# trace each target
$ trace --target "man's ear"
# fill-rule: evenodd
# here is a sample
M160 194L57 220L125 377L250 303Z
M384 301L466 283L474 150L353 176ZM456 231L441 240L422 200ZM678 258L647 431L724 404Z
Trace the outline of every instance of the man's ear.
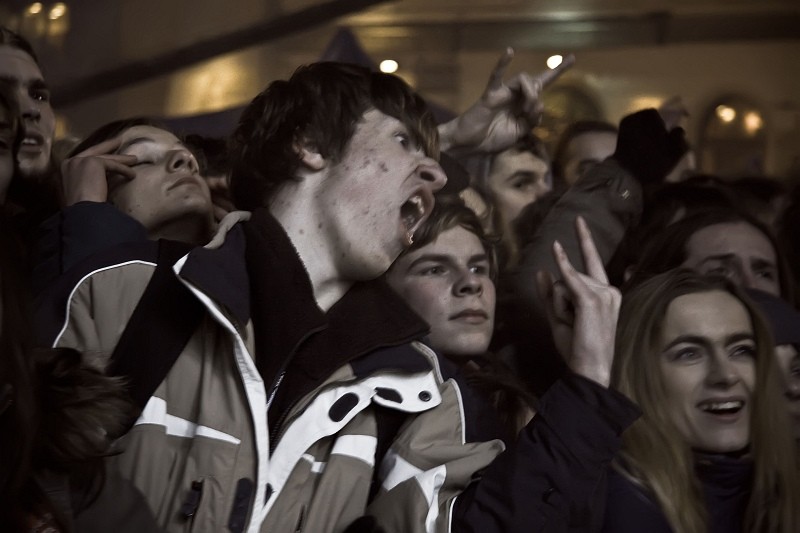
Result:
M327 164L326 160L315 146L306 139L302 138L303 139L296 138L293 144L294 149L300 158L302 165L312 171L318 171L323 169Z

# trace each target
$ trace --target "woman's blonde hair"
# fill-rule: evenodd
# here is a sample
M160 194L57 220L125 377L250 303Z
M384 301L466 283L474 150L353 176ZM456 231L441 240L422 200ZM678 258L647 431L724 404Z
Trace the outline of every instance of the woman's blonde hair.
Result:
M751 453L754 463L754 478L743 526L743 532L793 533L800 530L798 506L797 459L785 398L775 359L770 331L756 307L742 291L723 278L703 276L687 270L677 269L656 276L637 285L624 294L616 340L616 353L612 375L612 385L639 405L644 415L624 433L621 459L615 466L627 477L651 492L675 532L698 533L707 531L707 514L701 487L695 475L692 450L664 408L666 392L658 364L662 324L670 302L682 295L723 290L738 299L749 313L757 346L756 363L756 381L751 414Z

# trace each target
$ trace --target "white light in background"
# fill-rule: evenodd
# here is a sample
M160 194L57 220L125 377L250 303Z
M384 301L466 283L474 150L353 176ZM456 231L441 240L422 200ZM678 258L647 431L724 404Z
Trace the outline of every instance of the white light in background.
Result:
M382 60L379 67L382 72L390 74L394 73L398 70L399 66L398 62L390 59Z
M553 69L554 69L560 65L563 61L563 57L560 55L554 55L549 57L546 61L548 68Z
M56 20L62 17L66 13L67 7L64 3L59 2L54 5L51 9L49 13L49 18L52 20Z
M763 121L759 113L753 111L747 112L744 117L744 126L746 131L751 134L754 134L755 132L763 127Z
M729 123L736 119L736 111L732 107L725 105L718 105L715 110L717 116L722 122Z
M32 15L35 15L41 13L43 6L41 2L35 2L28 7L27 12L28 13Z

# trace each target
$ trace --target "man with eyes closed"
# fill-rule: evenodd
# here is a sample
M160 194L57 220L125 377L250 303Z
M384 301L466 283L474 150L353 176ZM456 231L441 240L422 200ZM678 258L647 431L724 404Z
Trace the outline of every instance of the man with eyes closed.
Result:
M108 123L91 134L74 149L61 168L65 208L44 223L34 275L34 282L38 290L81 260L103 249L125 242L166 239L200 245L207 243L215 227L210 193L207 184L200 174L195 156L175 136L155 122L142 117Z

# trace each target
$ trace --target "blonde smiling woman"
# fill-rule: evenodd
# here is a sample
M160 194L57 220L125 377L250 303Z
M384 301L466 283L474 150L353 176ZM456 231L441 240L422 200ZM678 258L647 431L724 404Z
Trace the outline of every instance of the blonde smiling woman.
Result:
M631 531L698 533L703 532L794 532L800 529L796 454L769 330L753 304L734 285L721 278L710 278L678 269L656 276L638 285L623 297L611 383L640 406L644 414L623 436L623 449L611 475L604 531L619 533Z

